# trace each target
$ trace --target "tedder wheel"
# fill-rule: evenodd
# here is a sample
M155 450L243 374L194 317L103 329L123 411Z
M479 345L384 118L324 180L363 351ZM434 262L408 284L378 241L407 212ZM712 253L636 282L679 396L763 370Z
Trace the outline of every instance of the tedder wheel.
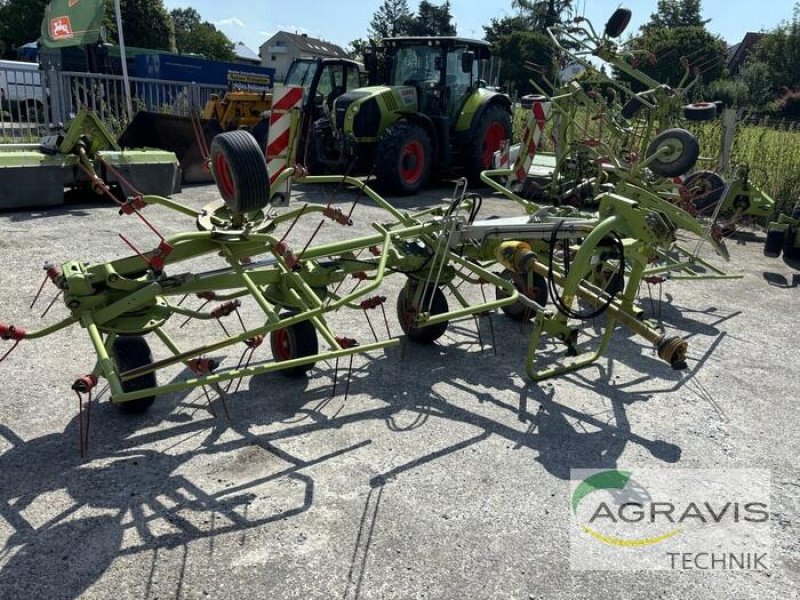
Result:
M790 227L786 233L782 245L783 253L785 258L794 261L800 260L800 247L795 246L796 241L798 238L798 228L794 227Z
M772 229L768 230L763 252L765 256L774 258L780 256L781 252L783 248L786 235L785 236L785 231L781 230Z
M110 354L115 362L119 374L134 369L151 364L153 360L151 351L147 342L143 336L121 336L116 338L112 346ZM127 393L155 387L157 384L155 372L151 372L135 378L122 382L122 390ZM155 399L154 395L116 404L121 412L129 414L144 413L153 403Z
M213 138L210 149L212 172L223 199L230 210L238 214L246 213L262 209L270 202L270 185L264 153L251 133L243 130L220 133Z
M421 344L431 344L445 333L450 322L446 321L428 326L419 326L414 323L414 317L422 310L426 310L430 304L430 315L434 316L448 312L449 308L447 300L440 288L436 286L428 286L422 295L421 308L412 305L416 291L417 284L408 281L399 293L397 301L397 315L402 330L411 341Z
M493 154L498 151L503 140L511 140L512 136L510 112L501 106L496 104L487 108L483 113L474 129L475 134L472 142L465 152L465 160L466 174L471 185L480 185L480 172L492 168Z
M646 157L650 157L660 152L664 152L647 164L649 168L657 175L665 177L677 177L689 171L695 164L699 156L699 144L697 138L687 130L678 128L664 130L652 140L646 149ZM666 148L666 152L662 151Z
M548 293L547 280L542 276L536 273L532 274L531 288L528 288L528 275L516 273L506 268L498 275L508 281L512 282L519 293L524 295L544 307L547 303L548 297ZM530 319L534 315L534 311L525 306L522 302L518 301L512 304L503 306L501 308L505 315L515 321L522 321ZM509 294L499 286L496 290L496 298L499 299L507 298Z
M624 118L629 120L634 118L645 105L644 105L642 101L638 95L635 95L629 99L621 109L621 114Z
M594 267L591 274L590 281L610 296L615 296L622 293L625 287L624 270L624 266L613 271L605 270L602 262Z
M715 172L707 170L703 170L692 174L684 180L684 185L690 193L691 202L696 210L703 211L713 206L722 199L726 184L723 178Z
M689 121L697 122L710 121L716 118L717 114L717 104L710 102L700 102L689 104L683 107L684 118Z
M432 166L432 147L429 135L420 125L406 121L401 121L388 128L382 137L376 149L375 174L380 186L388 192L406 195L414 194L428 182Z
M313 324L308 320L304 320L284 328L271 331L270 339L273 356L276 361L280 362L314 355L319 353L317 334ZM310 363L280 370L280 373L288 377L300 377L313 368L315 363ZM295 315L294 311L281 314L281 318L285 319Z

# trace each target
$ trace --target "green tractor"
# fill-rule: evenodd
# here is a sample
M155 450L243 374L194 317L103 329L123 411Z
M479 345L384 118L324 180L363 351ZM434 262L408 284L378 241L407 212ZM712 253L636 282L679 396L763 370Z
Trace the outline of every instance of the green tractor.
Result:
M490 57L490 45L486 42L453 37L395 37L383 41L383 85L374 85L346 92L335 100L332 117L316 120L310 137L309 166L313 172L373 173L378 186L390 193L413 194L423 187L434 173L457 173L466 175L473 184L479 183L480 172L491 167L493 155L503 141L511 139L512 108L510 98L488 86L478 75L480 63ZM377 78L377 61L373 54L365 60L373 83Z

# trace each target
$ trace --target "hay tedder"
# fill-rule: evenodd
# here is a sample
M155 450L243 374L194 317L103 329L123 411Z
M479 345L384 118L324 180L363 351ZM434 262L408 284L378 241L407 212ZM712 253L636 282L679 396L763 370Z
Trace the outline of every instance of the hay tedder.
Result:
M483 174L483 181L501 193L534 211L540 202L589 208L608 189L638 203L642 207L661 212L677 227L709 243L720 256L728 260L724 239L743 216L767 217L773 210L774 200L751 182L748 165L731 165L730 158L736 124L736 112L726 109L718 119L719 104L707 102L687 103L687 94L699 81L700 69L685 57L680 60L686 74L676 88L659 83L633 65L641 58L632 50L615 42L630 20L630 10L618 8L599 35L587 20L578 17L572 24L549 28L550 40L564 60L581 65L594 76L565 83L552 94L531 97L531 109L521 143L507 151L505 165ZM647 278L669 272L680 278L729 277L726 273L689 250L677 245L659 252L659 263L648 269ZM720 156L706 157L700 155L701 144L690 130L694 124L711 121L721 138ZM601 58L645 90L634 94L627 86L598 72L589 61L590 55ZM542 153L538 148L551 136L554 152Z
M687 343L679 337L665 335L644 319L633 303L643 273L657 250L673 244L675 228L669 217L610 191L601 195L597 216L587 217L574 210L542 207L526 216L480 220L481 198L461 183L449 203L412 215L398 211L360 180L341 176L308 176L300 166L285 168L271 185L263 153L249 132L237 131L217 135L211 145L211 163L221 198L199 211L156 195L135 196L120 205L120 214L141 216L146 207L157 206L187 220L187 232L160 238L156 248L98 265L76 260L47 268L47 278L62 296L69 315L59 322L33 332L11 324L0 324L0 337L12 344L0 358L4 361L20 343L44 338L74 325L86 330L97 356L92 368L72 386L80 394L91 392L101 378L107 380L112 400L125 410L145 411L157 395L208 385L224 395L221 383L271 371L300 376L317 362L370 352L398 343L398 338L355 340L337 332L328 319L336 311L353 311L353 318L363 318L364 311L381 308L387 299L377 291L391 274L406 278L395 305L400 326L410 342L431 343L440 338L452 320L500 309L515 320L534 318L524 366L531 379L539 380L585 366L605 353L617 323L650 341L660 358L676 370L686 367ZM289 207L280 213L270 204L271 190L292 178L297 182L349 186L370 198L386 215L370 235L315 246L313 237L300 246L292 243L292 231L300 219L329 220L346 229L353 217L330 204ZM213 322L230 318L235 325L244 301L252 302L262 316L257 325L248 328L240 317L241 332L226 327L216 341L195 343L173 321L190 318ZM590 275L599 263L629 266L623 292L614 297L592 283ZM608 317L597 347L587 350L577 341L582 322L603 314ZM567 357L545 365L537 353L543 334L565 345ZM187 379L158 385L157 372L182 364L192 373ZM470 303L464 286L496 286L495 297ZM185 268L213 256L221 256L228 266L206 271ZM181 299L193 294L216 306L208 310L187 308ZM242 358L235 364L225 364L219 352L239 346ZM154 361L147 338L160 340L168 356ZM254 354L268 337L273 356L259 360ZM360 284L345 293L339 290L348 278ZM444 290L457 300L458 306L450 308Z

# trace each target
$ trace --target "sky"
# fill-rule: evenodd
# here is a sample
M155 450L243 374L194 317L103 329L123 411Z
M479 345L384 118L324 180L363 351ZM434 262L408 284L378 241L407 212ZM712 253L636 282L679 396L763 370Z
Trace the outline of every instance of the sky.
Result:
M382 4L382 0L297 0L290 2L275 0L164 0L168 9L194 7L204 20L212 22L235 42L241 41L257 53L261 44L279 30L302 33L336 43L344 47L352 40L366 36L374 12ZM739 42L746 32L772 28L792 16L793 0L703 0L702 5L703 18L711 20L707 27L713 33L718 34L730 44ZM512 0L451 0L451 11L460 36L483 38L483 24L488 24L492 18L513 15ZM619 0L576 0L581 12L592 21L596 28L602 27L609 16L619 4ZM634 12L629 32L635 31L655 9L657 0L628 0L623 4ZM409 0L408 4L412 11L418 7L418 0ZM444 0L431 0L436 5Z

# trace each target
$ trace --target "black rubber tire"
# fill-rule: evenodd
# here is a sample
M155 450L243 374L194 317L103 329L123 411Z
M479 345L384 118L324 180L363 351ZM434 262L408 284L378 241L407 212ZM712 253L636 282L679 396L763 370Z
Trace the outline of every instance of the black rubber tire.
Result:
M714 206L722 199L725 189L726 184L723 178L718 174L712 171L707 170L703 170L694 173L686 178L683 185L692 193L692 203L695 209L699 211L704 211Z
M621 269L616 269L610 277L602 270L602 264L593 267L591 278L591 282L610 296L615 296L622 293L625 287L624 264Z
M621 7L616 9L607 22L604 28L604 32L608 37L615 38L619 37L626 29L632 17L632 10Z
M779 257L783 249L785 238L785 231L781 230L768 230L764 247L763 252L765 256L775 258Z
M270 185L264 153L251 133L243 130L220 133L213 138L210 148L212 171L218 188L226 204L232 212L242 214L262 209L270 203Z
M110 355L115 362L119 374L137 368L153 363L151 349L143 336L118 336L112 345ZM158 384L155 372L151 372L138 377L122 382L122 390L127 393L154 387ZM146 412L155 400L155 395L116 404L120 411L126 414L140 414Z
M316 330L310 320L304 320L284 328L272 331L270 335L271 348L274 359L278 362L315 355L319 353L318 340ZM281 374L287 377L296 378L303 376L314 367L315 363L307 364L280 370ZM281 319L286 319L298 313L292 312L287 312L280 315Z
M398 320L403 331L410 340L419 344L431 344L445 333L450 321L443 322L428 326L418 327L413 324L410 319L417 312L411 304L415 294L417 284L409 281L401 290L398 296L396 305ZM440 288L436 286L429 286L422 295L422 306L426 308L430 302L430 312L432 316L446 313L449 309L447 300Z
M545 96L534 94L527 94L529 95L522 96L520 100L520 104L521 108L527 109L531 109L535 102L545 102L548 100Z
M782 246L784 258L793 261L800 260L800 247L795 247L795 241L797 238L798 229L794 227L790 227L785 234L784 237Z
M792 211L791 214L791 218L797 221L800 221L800 202L797 202L794 206Z
M466 150L464 167L470 184L475 185L481 185L480 175L482 171L492 168L492 156L498 150L503 139L512 141L511 113L502 106L497 103L486 108L474 129L474 135L471 143Z
M425 129L420 125L407 121L401 121L387 128L377 146L374 171L378 186L385 192L403 195L413 195L426 185L431 174L433 157L431 140ZM422 155L422 164L416 173L418 156L416 152Z
M631 97L622 108L620 113L625 119L629 120L634 118L639 113L641 109L645 106L639 97L640 96L636 95Z
M672 128L664 131L657 135L649 144L646 151L646 158L655 155L665 144L673 150L668 154L659 157L649 163L648 167L657 175L664 177L676 177L682 175L695 166L700 152L698 139L689 131L679 128Z
M525 294L527 283L527 275L519 274L505 268L499 275L499 276L513 283L516 289L542 306L546 306L548 299L548 291L547 280L541 275L534 273L532 277L532 286L531 290L532 294ZM515 321L521 322L529 319L535 315L535 312L527 307L520 301L510 305L502 306L501 309L506 316ZM507 298L508 294L503 289L499 287L495 289L495 295L497 299Z
M683 107L684 118L689 121L696 122L701 122L714 120L717 115L717 104L710 102L700 102L687 105Z

